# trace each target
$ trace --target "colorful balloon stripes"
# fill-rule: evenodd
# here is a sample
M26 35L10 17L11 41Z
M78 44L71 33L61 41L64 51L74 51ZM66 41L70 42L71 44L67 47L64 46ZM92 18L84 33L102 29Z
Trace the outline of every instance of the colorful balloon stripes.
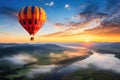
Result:
M20 23L23 27L29 34L34 36L43 25L46 21L46 14L44 10L40 7L36 6L25 6L27 7L23 7L20 11L18 15L18 19Z

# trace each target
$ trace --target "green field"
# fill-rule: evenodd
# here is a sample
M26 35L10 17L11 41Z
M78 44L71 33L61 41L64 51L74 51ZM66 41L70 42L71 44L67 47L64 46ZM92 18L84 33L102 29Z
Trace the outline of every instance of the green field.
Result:
M115 73L110 71L100 70L95 69L91 68L93 69L82 69L70 74L66 74L62 79L63 80L120 80L120 74Z

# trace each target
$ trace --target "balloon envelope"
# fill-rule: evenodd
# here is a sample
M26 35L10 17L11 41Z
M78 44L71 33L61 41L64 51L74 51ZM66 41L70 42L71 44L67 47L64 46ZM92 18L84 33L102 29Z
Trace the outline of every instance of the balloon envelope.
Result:
M40 7L36 6L28 6L24 7L20 10L18 15L18 19L20 23L23 27L29 34L34 36L43 25L45 23L46 19L46 14L44 10Z

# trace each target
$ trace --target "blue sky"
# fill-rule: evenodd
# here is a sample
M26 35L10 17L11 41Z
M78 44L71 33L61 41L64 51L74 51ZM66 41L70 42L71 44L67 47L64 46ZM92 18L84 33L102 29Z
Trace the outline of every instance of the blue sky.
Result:
M76 7L80 6L79 5L79 3L77 2L72 3L74 2L72 1L66 0L60 1L62 0L52 0L54 1L48 0L10 0L12 1L6 0L0 0L0 8L2 8L2 10L0 10L0 15L1 19L0 20L0 24L5 26L8 27L6 26L11 26L11 27L10 30L9 28L4 28L3 27L2 32L6 31L7 33L8 29L10 32L14 32L12 31L15 29L11 29L12 27L13 28L12 26L16 25L17 26L19 27L20 26L16 18L12 13L13 10L13 14L15 12L17 12L24 6L33 5L37 5L41 7L45 10L47 14L47 18L54 22L64 22L64 18L68 18L74 15L75 14L76 14L77 9L73 8ZM44 33L44 29L48 28L48 32L53 32L57 29L54 29L54 27L47 27L47 25L45 25L42 30ZM66 3L67 4L69 4L71 8L70 10L65 8ZM45 4L49 3L47 4L50 4L52 1L53 3L54 4L50 6ZM5 24L8 23L10 24ZM54 31L51 31L52 30Z
M42 7L45 11L47 15L47 20L45 24L42 28L37 34L38 34L37 36L49 34L59 32L63 32L74 28L74 27L78 29L81 24L83 23L87 23L91 21L92 21L95 23L93 19L93 18L97 19L96 23L100 18L100 23L105 24L103 23L110 25L117 25L115 24L109 24L112 22L110 22L112 18L117 17L113 15L117 14L118 16L120 9L119 11L120 5L120 1L118 0L0 0L0 35L3 36L7 34L16 35L14 36L23 35L28 35L26 31L22 28L17 19L17 14L20 9L24 6L32 5L36 5ZM82 30L91 29L91 27L90 27L88 26L83 29L82 27ZM96 27L98 26L94 26Z

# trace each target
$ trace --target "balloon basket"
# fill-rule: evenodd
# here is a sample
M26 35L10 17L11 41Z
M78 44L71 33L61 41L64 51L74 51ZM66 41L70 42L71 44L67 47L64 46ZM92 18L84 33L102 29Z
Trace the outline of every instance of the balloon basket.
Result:
M33 41L34 41L34 37L31 37L30 40Z

